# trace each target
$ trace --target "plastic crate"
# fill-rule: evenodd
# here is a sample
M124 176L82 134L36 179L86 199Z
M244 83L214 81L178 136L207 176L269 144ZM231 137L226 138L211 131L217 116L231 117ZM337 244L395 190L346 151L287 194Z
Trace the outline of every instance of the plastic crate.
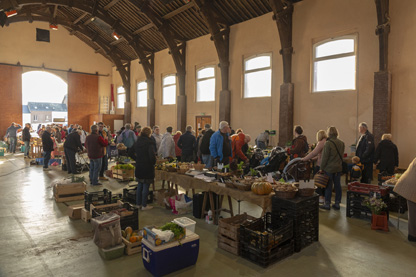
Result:
M93 204L94 206L107 204L111 204L112 202L112 192L106 189L103 189L103 191L91 192L85 191L84 196L84 203L85 209L89 211L90 209L90 204Z
M257 220L250 224L240 226L240 241L248 244L258 250L263 251L267 251L293 238L293 221L285 217L272 216L271 212L266 214L264 217Z
M353 182L348 184L348 191L352 191L361 193L365 194L376 193L382 195L380 196L384 196L388 195L388 190L387 188L376 185L366 184L358 182Z
M291 199L284 199L274 196L272 198L272 213L277 212L279 213L284 212L295 216L301 214L305 211L313 209L319 210L319 197L316 193L312 196L306 197L298 197Z
M362 203L366 197L370 197L368 193L359 192L355 191L347 191L347 201L346 216L371 220L371 214L372 214L371 210L367 207L362 205ZM386 212L389 219L389 214L388 212L390 199L389 194L388 194L380 198L388 205Z
M123 191L122 198L123 202L127 202L134 205L136 204L136 194L137 188L130 189L124 188ZM148 197L147 204L149 204L153 203L154 197L153 191L149 191Z
M128 203L124 203L120 201L116 202L118 203L102 205L97 206L91 205L90 206L90 211L92 218L98 217L99 216L103 214L103 213L114 212L120 209L125 209L130 212L134 212L130 215L120 215L120 222L121 228L123 231L126 227L130 227L134 230L139 230L139 225L138 208L135 207Z
M294 253L294 244L293 239L285 243L278 246L274 248L269 251L261 251L252 247L248 244L244 242L241 242L241 256L246 259L251 261L263 267L267 267L272 264L282 260L290 256Z
M240 236L240 225L250 224L251 223L257 220L256 218L251 216L246 213L238 215L229 218L221 219L219 220L219 224L218 233L231 239L235 241L238 241Z

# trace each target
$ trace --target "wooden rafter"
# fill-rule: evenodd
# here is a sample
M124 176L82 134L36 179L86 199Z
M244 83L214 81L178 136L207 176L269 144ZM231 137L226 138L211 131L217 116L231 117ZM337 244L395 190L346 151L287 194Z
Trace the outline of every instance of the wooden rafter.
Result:
M194 7L196 7L195 6L194 2L189 2L183 6L163 16L162 18L166 20L167 19L171 18L185 11Z
M121 0L112 0L112 1L105 6L104 5L104 10L108 10L110 9L120 1Z

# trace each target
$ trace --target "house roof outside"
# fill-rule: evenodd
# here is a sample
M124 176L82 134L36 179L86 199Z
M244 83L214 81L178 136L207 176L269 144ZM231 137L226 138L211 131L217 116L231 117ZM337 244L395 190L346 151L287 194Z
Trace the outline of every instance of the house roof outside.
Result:
M23 104L22 109L23 114L29 114L30 112L28 108L28 105L24 105Z
M28 106L29 113L35 111L42 111L61 112L67 112L67 108L66 104L56 103L35 102L34 102L28 102L27 108Z

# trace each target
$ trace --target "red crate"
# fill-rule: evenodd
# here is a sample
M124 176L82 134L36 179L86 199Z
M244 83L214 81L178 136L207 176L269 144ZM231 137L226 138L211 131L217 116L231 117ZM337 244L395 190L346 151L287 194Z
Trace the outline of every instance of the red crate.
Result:
M348 191L352 191L356 192L369 194L371 192L375 193L379 193L382 196L386 196L388 193L388 189L377 185L366 184L357 182L353 182L348 184Z

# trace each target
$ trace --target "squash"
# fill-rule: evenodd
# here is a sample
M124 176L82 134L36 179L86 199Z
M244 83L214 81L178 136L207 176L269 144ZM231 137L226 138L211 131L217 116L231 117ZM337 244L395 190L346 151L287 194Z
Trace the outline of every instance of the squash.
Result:
M127 234L131 235L133 232L132 228L130 227L126 227L125 230L126 234Z
M252 192L258 195L267 195L271 193L272 191L272 187L270 183L262 181L263 182L254 182L251 187Z
M137 241L137 236L133 236L132 237L131 236L129 240L132 244L133 243Z

